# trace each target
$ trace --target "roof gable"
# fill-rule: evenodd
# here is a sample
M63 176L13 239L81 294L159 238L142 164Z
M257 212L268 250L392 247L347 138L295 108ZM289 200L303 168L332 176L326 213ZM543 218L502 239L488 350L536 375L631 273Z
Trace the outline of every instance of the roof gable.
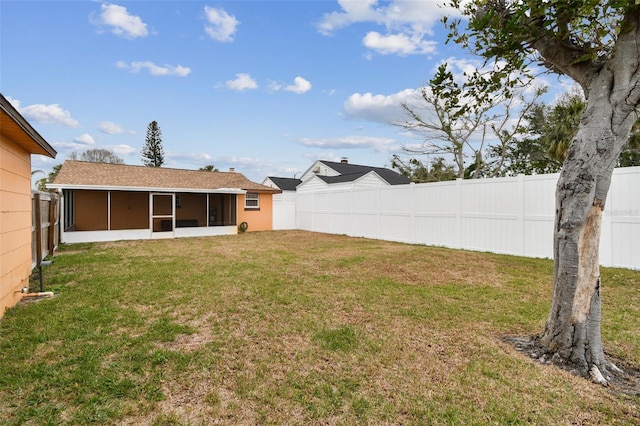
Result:
M279 177L275 177L269 176L271 177L266 178L271 181L275 186L282 190L295 191L297 186L303 181L301 179L291 178Z
M39 154L54 158L57 154L54 148L49 145L44 139L24 118L11 104L4 96L0 94L0 135L10 141L20 146L31 154Z
M359 165L341 162L335 162L320 160L321 163L334 170L341 175L352 175L359 174L361 176L371 171L373 171L385 181L391 185L406 184L410 184L410 179L392 170L385 168Z
M258 192L278 192L280 191L251 181L242 174L234 172L215 172L154 167L99 163L66 160L54 182L48 186L52 188L70 188L89 187L97 189L102 188L117 188L133 190L155 189L160 190L204 190L237 189Z

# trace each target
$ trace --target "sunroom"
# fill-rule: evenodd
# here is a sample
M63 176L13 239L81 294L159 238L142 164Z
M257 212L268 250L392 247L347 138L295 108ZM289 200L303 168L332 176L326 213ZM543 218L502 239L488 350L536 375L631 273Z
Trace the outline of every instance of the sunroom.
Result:
M270 188L251 182L238 172L213 172L92 163L73 161L66 161L54 183L47 186L60 191L62 198L61 242L66 243L205 236L234 234L238 232L240 202L244 205L247 192L253 195L262 192L270 197L273 192ZM271 215L270 209L257 213Z

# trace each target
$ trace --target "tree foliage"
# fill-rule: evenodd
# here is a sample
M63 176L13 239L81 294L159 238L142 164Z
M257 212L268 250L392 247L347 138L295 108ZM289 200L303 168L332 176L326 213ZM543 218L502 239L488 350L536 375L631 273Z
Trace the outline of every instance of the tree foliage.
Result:
M580 119L586 106L584 98L578 91L572 91L564 94L555 105L536 104L525 118L527 123L526 130L523 136L508 146L505 158L506 165L501 175L534 174L554 173L560 171L562 164L566 158L569 147L576 135L579 127ZM638 132L640 125L638 121L626 147L620 155L617 166L622 167L636 166L640 165L640 138Z
M78 160L83 161L100 163L119 164L124 164L124 160L112 151L107 149L90 149L80 153L73 152L67 157L71 160Z
M476 91L469 83L473 76L464 75L468 80L460 83L445 63L439 66L429 85L420 89L420 99L402 102L402 107L408 119L395 124L419 134L425 141L417 148L405 147L405 151L412 154L450 155L454 163L457 178L475 178L496 176L502 173L508 148L516 136L523 131L524 118L536 101L547 89L535 88L529 92L523 87L503 95L477 97Z
M409 178L412 182L417 183L435 182L442 181L455 180L457 176L454 166L447 163L444 157L438 157L431 159L428 163L421 161L415 157L404 160L398 155L394 153L391 163L391 167L396 170L401 174Z
M150 122L147 129L145 144L142 150L142 160L144 165L151 167L161 167L164 163L164 152L162 142L162 134L158 124L155 120Z
M61 170L62 164L58 164L52 168L52 170L47 176L36 181L36 188L41 192L54 192L45 186L49 183L53 183L58 174Z
M201 171L217 172L219 171L214 165L210 164L202 167L197 170Z

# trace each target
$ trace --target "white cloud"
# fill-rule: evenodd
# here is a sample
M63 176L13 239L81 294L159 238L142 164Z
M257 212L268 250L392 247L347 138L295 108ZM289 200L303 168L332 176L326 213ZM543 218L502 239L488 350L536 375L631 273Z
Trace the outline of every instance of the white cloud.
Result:
M394 0L383 5L379 5L377 0L366 0L362 1L340 0L339 4L342 10L325 14L317 26L318 31L325 35L332 35L335 31L356 23L373 23L384 27L386 32L384 35L374 31L369 32L363 39L364 45L368 48L383 54L427 54L435 51L436 42L425 40L425 36L431 36L433 32L432 27L438 22L440 18L446 15L460 16L460 12L455 9L444 7L437 1Z
M287 86L282 90L293 92L299 94L301 94L311 90L312 85L309 81L297 75L294 80L294 84Z
M101 132L108 134L135 134L135 132L130 130L125 129L122 125L108 121L103 121L99 123L98 128Z
M414 98L420 92L415 89L406 89L397 93L389 95L375 95L371 93L356 93L351 95L344 104L344 110L349 118L390 123L396 122L404 118L404 113L402 109L401 104Z
M98 19L90 19L94 25L103 25L111 27L111 32L118 36L131 39L138 37L143 37L148 35L147 25L142 21L140 17L134 15L130 15L125 7L113 4L102 4L100 16Z
M233 15L229 15L225 10L213 8L214 7L205 6L204 10L208 23L205 27L205 32L213 39L222 42L231 42L240 22Z
M319 32L326 35L330 35L337 30L358 23L373 23L385 26L389 30L397 30L402 29L417 33L431 33L431 29L444 15L455 16L461 16L460 11L454 8L444 7L442 1L394 0L385 5L379 6L377 0L354 1L350 0L339 0L338 2L342 10L325 14L317 26Z
M87 145L83 143L73 142L55 142L52 144L58 153L61 154L63 151L69 153L75 151L84 151L87 147Z
M410 54L423 54L435 52L437 43L433 41L426 41L419 37L411 37L405 34L399 34L383 35L375 31L371 31L363 38L363 44L368 48L376 51L381 54L398 54L402 56Z
M176 66L167 65L159 66L150 61L136 61L129 64L123 61L118 61L115 66L122 69L129 69L133 73L137 73L146 68L152 76L172 76L185 77L191 73L191 69L180 65Z
M241 91L248 89L254 89L258 88L258 84L249 74L243 73L237 73L236 76L237 78L234 80L230 80L226 81L225 85L230 89L234 90Z
M304 146L325 149L372 149L378 152L385 153L392 152L400 149L400 145L395 139L369 136L344 136L346 137L326 138L302 138L298 139L298 143Z
M6 98L22 116L28 120L32 120L36 122L49 124L54 123L65 125L65 126L75 128L79 127L79 122L71 117L71 113L63 109L57 104L43 105L45 104L35 104L23 108L19 100L8 97Z
M123 144L119 144L117 145L109 145L108 144L107 149L111 150L114 153L121 156L125 156L141 152L138 148L135 148L128 145Z
M93 137L87 133L85 133L81 135L75 138L74 137L74 142L79 144L88 145L94 145L95 141Z
M206 165L211 163L213 159L211 155L203 153L185 153L167 152L166 156L172 160L181 161L186 161L198 164Z
M384 21L384 12L379 9L373 9L377 4L377 0L367 0L359 1L339 0L338 2L342 8L342 12L333 12L325 14L322 19L318 24L318 31L325 35L330 35L337 30L358 22L380 22Z

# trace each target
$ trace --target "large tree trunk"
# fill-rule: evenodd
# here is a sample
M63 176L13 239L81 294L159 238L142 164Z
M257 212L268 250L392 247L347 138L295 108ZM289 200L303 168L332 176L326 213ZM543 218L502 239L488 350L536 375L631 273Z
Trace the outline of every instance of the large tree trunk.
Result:
M570 148L557 184L554 243L554 257L555 265L552 307L543 333L538 341L561 362L572 364L579 373L605 384L616 367L605 360L601 336L601 282L599 268L599 245L601 218L616 161L628 138L633 124L637 117L635 107L638 97L635 86L638 80L638 54L636 45L629 57L629 63L608 63L593 78L587 89L588 93L587 104L577 135ZM617 46L620 54L629 53L621 46Z

